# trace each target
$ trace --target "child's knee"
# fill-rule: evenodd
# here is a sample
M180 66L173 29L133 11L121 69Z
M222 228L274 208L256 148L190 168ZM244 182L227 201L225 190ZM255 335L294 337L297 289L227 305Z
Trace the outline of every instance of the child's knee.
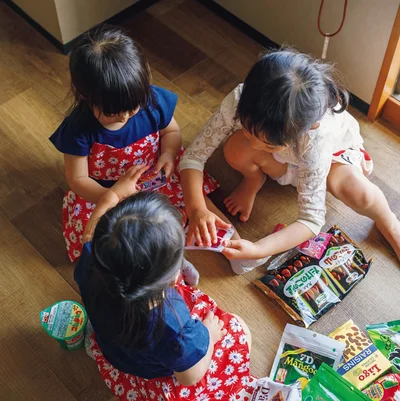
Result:
M252 165L256 166L252 160L250 150L246 139L241 131L237 131L231 136L225 144L223 150L224 155L225 159L230 166L235 169L240 171L245 170L251 169Z
M342 191L344 198L347 199L354 209L359 210L357 211L367 210L373 207L375 201L374 190L379 191L379 188L373 184L369 182L367 183L364 177L358 174L354 174L349 176L345 183L343 184Z

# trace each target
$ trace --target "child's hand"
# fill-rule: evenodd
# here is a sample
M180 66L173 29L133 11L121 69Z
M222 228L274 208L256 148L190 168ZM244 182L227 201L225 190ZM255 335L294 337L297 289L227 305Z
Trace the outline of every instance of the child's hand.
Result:
M213 311L209 311L203 321L204 326L208 329L212 343L215 344L222 338L227 334L227 330L223 328L224 324L224 322L214 315Z
M200 246L210 246L218 241L217 234L217 228L228 230L232 226L225 222L219 217L207 209L205 208L203 209L194 211L189 217L189 224L187 236L187 245L191 245L194 238L196 244Z
M224 248L221 253L226 257L231 260L246 259L259 259L266 256L270 256L264 254L257 243L253 243L250 241L241 239L239 240L225 240L222 244Z
M167 179L169 179L174 170L176 157L172 154L168 152L163 152L165 153L161 154L156 165L153 172L157 173L163 169L164 169L166 176Z
M110 190L115 193L118 197L120 202L121 201L132 195L133 195L139 191L137 184L137 182L141 176L149 167L145 165L137 165L132 167L114 184Z

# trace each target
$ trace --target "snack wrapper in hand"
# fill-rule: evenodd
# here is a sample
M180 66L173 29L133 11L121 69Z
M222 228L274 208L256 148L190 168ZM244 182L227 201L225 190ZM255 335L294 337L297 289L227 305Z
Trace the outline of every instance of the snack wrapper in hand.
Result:
M322 364L315 376L310 381L304 389L302 393L303 401L370 401L368 397L349 383L349 382L344 379L330 367L326 364Z
M141 177L138 181L137 185L139 186L140 190L145 192L154 190L162 187L166 185L167 180L166 179L165 171L162 169L160 172L156 173L152 170L146 171Z
M301 391L300 386L298 383L290 385L286 385L272 381L269 377L263 378L257 380L256 388L250 400L251 401L301 401Z
M331 236L328 248L321 259L309 257L298 252L272 271L269 266L265 276L252 283L268 296L276 300L291 317L301 326L308 327L341 301L365 276L369 269L371 261L367 261L361 251L336 225L328 231ZM269 265L274 265L274 259Z
M210 247L206 246L199 246L195 244L191 245L186 245L185 248L187 250L204 250L221 253L224 248L222 241L231 239L234 233L234 228L227 229L229 230L221 229L217 229L217 243L211 245ZM182 215L182 220L185 233L186 236L188 231L189 225L189 221L185 212L181 207L179 210Z
M396 396L400 398L400 375L394 374L388 374L376 380L370 387L366 388L363 392L365 394L373 401L394 401Z
M394 373L400 373L400 320L390 322L378 324L368 325L366 329L373 343L392 364Z
M332 338L345 344L344 357L344 363L339 366L337 372L358 389L362 390L381 376L391 368L391 364L384 356L352 320L349 320L329 335Z
M344 344L318 333L289 324L287 324L284 331L271 372L270 377L277 382L289 385L299 383L302 389L314 375L323 363L335 368L339 365L345 346Z

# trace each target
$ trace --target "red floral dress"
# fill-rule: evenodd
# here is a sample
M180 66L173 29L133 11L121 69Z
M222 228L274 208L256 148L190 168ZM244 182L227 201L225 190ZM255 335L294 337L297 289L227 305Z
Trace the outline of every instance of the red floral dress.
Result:
M89 176L95 180L116 181L133 165L144 164L148 165L150 168L156 166L160 151L160 138L158 133L153 133L130 145L123 148L116 148L109 145L105 145L95 142L91 148L88 160ZM62 220L63 232L69 257L71 261L75 261L81 254L83 232L92 212L96 205L89 202L79 196L70 190L65 195L63 201ZM176 160L174 172L164 187L156 190L168 196L172 204L179 208L184 206L183 196L178 168L179 160L183 152L183 148ZM217 188L218 184L211 176L205 173L204 178L203 191L206 196Z
M145 379L121 372L112 366L104 357L96 342L94 332L91 341L91 349L96 360L101 376L114 395L122 401L202 401L222 400L227 401L245 401L249 400L256 384L256 378L250 374L250 356L245 334L241 325L235 316L218 308L214 300L199 290L186 285L182 282L175 287L185 301L191 313L192 318L203 320L210 309L224 322L224 327L228 332L214 347L214 352L208 370L200 382L193 386L182 386L174 376L162 377L155 379Z

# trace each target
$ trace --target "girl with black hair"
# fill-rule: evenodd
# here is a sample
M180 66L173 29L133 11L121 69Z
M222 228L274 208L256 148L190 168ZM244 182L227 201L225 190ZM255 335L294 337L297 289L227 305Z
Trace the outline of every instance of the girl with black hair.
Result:
M91 31L84 35L71 53L69 66L75 103L68 115L50 139L56 148L64 154L66 178L71 189L64 197L62 214L63 231L69 256L72 262L80 256L82 247L82 234L88 220L97 202L132 165L145 164L154 170L154 175L164 168L168 184L158 191L166 194L174 205L178 207L184 206L182 192L176 167L182 150L180 129L174 117L174 113L177 102L177 95L167 90L150 84L151 76L147 61L136 43L120 29L108 26L102 26ZM217 186L215 180L205 174L203 189L205 194L212 192ZM194 285L198 278L191 279ZM187 266L196 273L190 265L185 262Z
M91 349L105 383L120 400L127 401L162 400L166 401L183 400L239 400L249 393L255 381L249 370L251 338L248 327L239 317L225 312L218 308L213 300L198 290L185 285L179 278L185 243L181 214L164 195L156 193L137 193L136 182L145 169L143 166L134 166L109 190L100 197L86 227L83 237L84 244L81 257L75 271L75 279L79 286L83 301L94 330L91 341Z
M391 210L382 191L367 179L373 168L372 160L364 148L358 123L346 110L348 103L348 94L333 78L332 66L317 61L308 56L289 49L283 49L263 55L250 71L244 83L235 88L224 100L219 109L206 124L182 157L180 164L181 179L190 224L188 238L193 236L206 238L210 236L209 227L215 222L214 212L208 210L200 194L204 164L213 151L223 142L225 160L243 175L241 183L223 203L232 215L240 214L241 222L247 221L251 213L256 195L269 175L281 185L294 185L298 190L299 212L297 221L278 232L264 238L255 243L234 239L227 242L223 254L230 259L257 258L273 255L294 247L319 233L325 222L327 191L357 212L372 219L400 259L400 222Z

